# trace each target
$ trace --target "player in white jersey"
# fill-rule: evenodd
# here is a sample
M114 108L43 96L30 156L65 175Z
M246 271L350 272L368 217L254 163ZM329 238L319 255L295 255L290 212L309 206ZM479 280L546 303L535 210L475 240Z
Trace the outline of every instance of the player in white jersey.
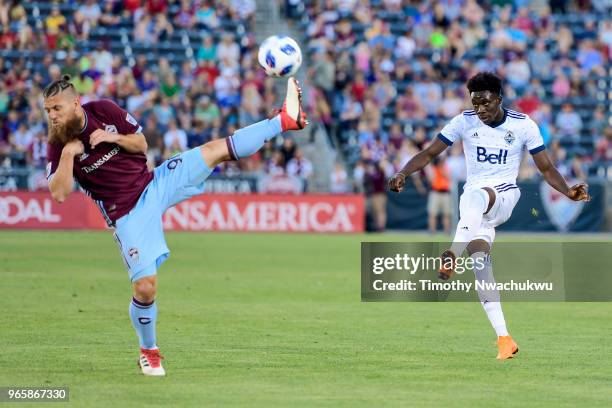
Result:
M589 200L588 186L582 183L570 187L551 162L545 148L538 126L527 115L502 107L502 81L495 74L483 72L477 74L468 81L467 86L474 110L465 111L451 120L441 131L433 142L409 161L400 172L394 175L389 182L390 191L401 192L405 184L405 178L425 167L431 160L457 141L462 140L467 164L467 180L460 198L460 218L451 248L441 255L443 266L439 274L439 279L448 280L453 272L455 259L466 250L470 256L485 261L473 263L482 267L473 269L478 281L494 282L489 253L495 237L495 227L507 221L520 197L520 192L516 182L523 151L527 149L546 182L555 189L574 201ZM498 360L510 359L518 350L518 346L508 333L497 291L481 291L479 298L498 337Z

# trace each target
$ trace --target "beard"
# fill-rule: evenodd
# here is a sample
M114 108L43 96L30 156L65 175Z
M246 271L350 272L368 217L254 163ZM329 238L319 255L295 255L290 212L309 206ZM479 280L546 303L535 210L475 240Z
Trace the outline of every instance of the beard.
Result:
M49 142L52 143L62 145L62 146L71 141L77 138L78 134L81 130L81 121L79 117L74 113L71 118L70 118L63 124L54 125L50 122L48 123L49 131Z

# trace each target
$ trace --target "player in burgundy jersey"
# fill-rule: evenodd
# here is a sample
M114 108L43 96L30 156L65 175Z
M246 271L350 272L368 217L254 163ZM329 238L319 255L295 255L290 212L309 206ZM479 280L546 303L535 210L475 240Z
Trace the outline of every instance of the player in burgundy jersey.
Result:
M108 99L82 104L68 75L48 85L43 92L45 110L48 116L49 132L47 177L52 198L62 203L72 190L74 178L98 206L108 225L112 228L133 285L133 296L129 309L131 321L138 335L141 349L139 365L145 375L165 375L156 341L157 306L155 302L157 270L169 255L162 228L162 214L168 208L192 196L203 193L205 181L215 167L223 161L234 160L254 154L269 140L281 132L302 129L308 124L301 106L301 91L294 77L288 80L287 94L282 108L276 116L241 129L225 139L215 140L171 158L150 172L146 164L147 144L140 125L130 114Z

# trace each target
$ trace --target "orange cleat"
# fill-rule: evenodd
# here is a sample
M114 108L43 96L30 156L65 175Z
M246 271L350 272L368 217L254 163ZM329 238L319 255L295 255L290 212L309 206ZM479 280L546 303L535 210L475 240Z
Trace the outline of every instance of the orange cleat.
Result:
M442 280L447 280L451 277L454 272L455 262L456 256L451 250L447 250L442 253L440 257L442 261L441 264L441 268L439 269L439 273L438 278Z
M499 360L503 360L513 358L515 354L519 352L518 346L514 340L509 336L499 336L497 341L498 347L498 354L496 358Z

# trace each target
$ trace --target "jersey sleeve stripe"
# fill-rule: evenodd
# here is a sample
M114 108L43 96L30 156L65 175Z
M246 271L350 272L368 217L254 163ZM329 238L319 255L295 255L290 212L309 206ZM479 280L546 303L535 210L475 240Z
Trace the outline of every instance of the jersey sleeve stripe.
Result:
M526 115L520 112L514 110L508 109L508 113L510 113L518 116L525 117L526 117Z
M441 133L440 132L437 136L440 140L449 146L452 146L453 144L453 142L447 138Z
M545 150L545 146L543 145L541 145L537 147L529 150L529 153L533 155L541 151Z

